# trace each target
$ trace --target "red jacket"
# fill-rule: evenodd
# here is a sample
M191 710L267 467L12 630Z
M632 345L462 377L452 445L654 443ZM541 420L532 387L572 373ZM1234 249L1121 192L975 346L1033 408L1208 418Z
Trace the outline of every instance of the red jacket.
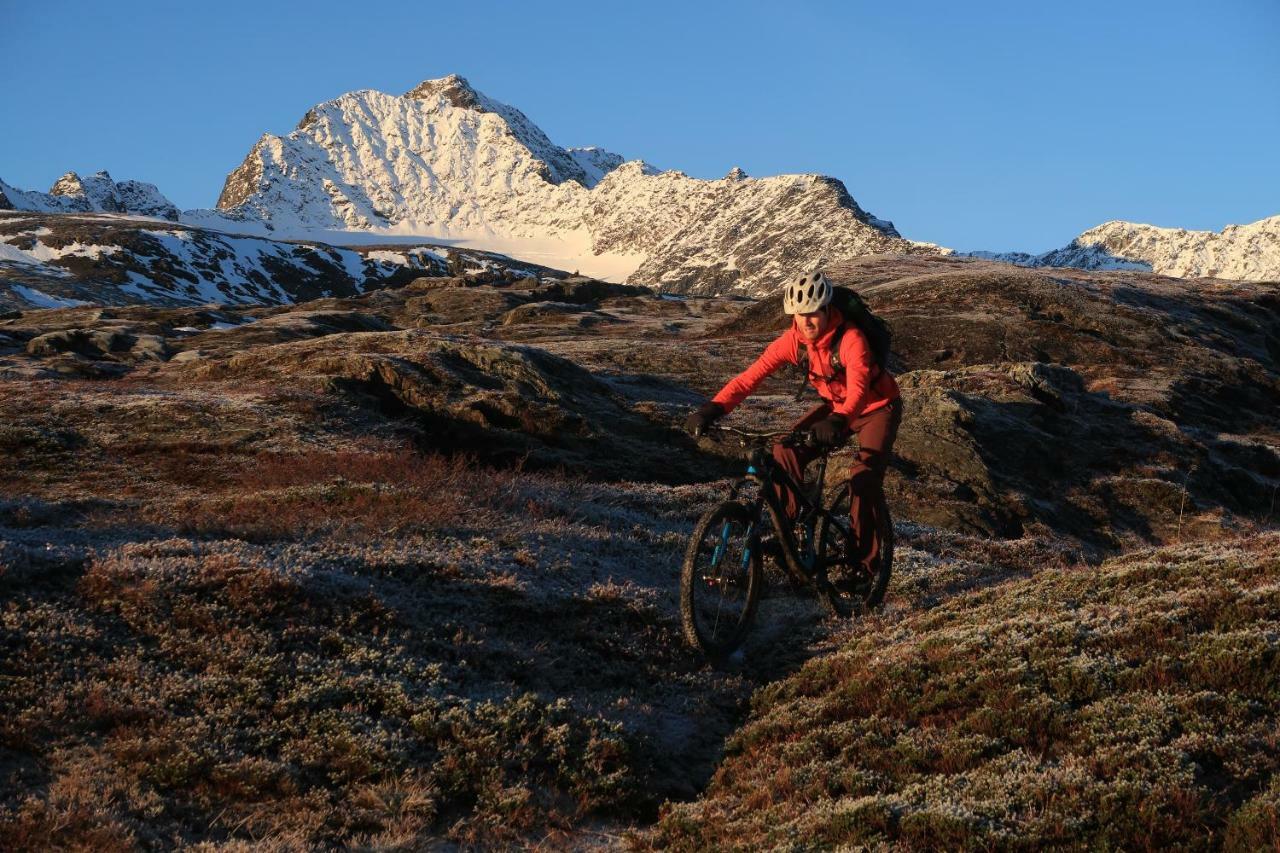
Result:
M831 403L833 412L844 415L850 420L883 407L900 396L898 385L888 370L877 371L864 334L853 324L848 324L840 342L840 357L845 370L842 376L833 376L830 363L831 343L844 318L834 306L831 310L832 325L817 341L809 345L809 379L821 397ZM748 368L725 385L712 400L729 412L750 395L763 380L784 364L798 364L801 339L793 325L766 348L763 354Z

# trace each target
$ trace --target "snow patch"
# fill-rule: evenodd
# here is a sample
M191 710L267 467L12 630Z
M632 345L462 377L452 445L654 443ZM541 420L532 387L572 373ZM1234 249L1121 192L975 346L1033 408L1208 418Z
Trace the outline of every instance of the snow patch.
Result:
M0 242L0 261L5 261L22 264L38 264L41 263L30 254L8 243Z
M89 244L83 244L79 242L73 242L61 247L51 247L37 240L29 250L16 250L27 255L32 263L45 263L68 257L84 257L96 260L119 251L120 247L116 246Z
M11 286L12 292L24 299L41 308L55 308L78 307L90 305L91 303L70 298L54 296L32 288L16 284Z

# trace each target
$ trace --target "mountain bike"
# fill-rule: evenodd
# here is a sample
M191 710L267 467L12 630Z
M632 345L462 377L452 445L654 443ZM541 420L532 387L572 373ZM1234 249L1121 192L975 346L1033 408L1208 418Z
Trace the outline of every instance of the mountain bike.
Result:
M732 485L728 499L707 510L696 523L687 547L682 569L680 598L683 631L687 641L714 661L723 660L740 646L752 624L764 583L762 559L766 550L771 551L796 588L812 585L832 613L846 618L881 604L892 570L893 526L882 497L878 514L881 546L877 569L869 574L853 555L857 552L849 516L852 494L849 480L839 485L829 506L822 506L830 447L814 461L809 485L800 484L775 462L769 449L776 440L791 446L814 443L809 431L755 432L714 425L705 434L714 437L734 437L745 451L746 475ZM776 487L783 483L795 492L800 509L795 520L788 522Z

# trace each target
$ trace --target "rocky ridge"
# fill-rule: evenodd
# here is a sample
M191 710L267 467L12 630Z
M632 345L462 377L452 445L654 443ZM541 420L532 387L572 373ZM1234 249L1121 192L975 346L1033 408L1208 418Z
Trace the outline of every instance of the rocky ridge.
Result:
M1124 221L1110 221L1082 233L1063 248L1040 254L976 252L969 256L1033 267L1071 267L1085 269L1136 269L1185 278L1214 278L1253 281L1280 281L1280 216L1274 216L1244 225L1229 225L1219 232L1160 227Z
M225 182L216 210L178 211L154 186L134 181L115 182L105 171L86 178L69 171L46 193L19 190L0 181L0 210L74 214L95 213L156 217L211 231L328 243L421 235L423 240L520 257L532 263L642 284L673 293L767 296L797 267L818 266L873 254L946 255L951 249L903 239L891 223L862 210L840 181L824 175L784 175L755 179L736 167L720 180L699 180L595 147L560 148L521 111L478 92L462 77L451 75L424 82L400 97L368 89L352 92L309 109L293 132L280 136L265 133ZM1280 215L1213 233L1113 221L1088 230L1062 248L1041 254L974 252L967 256L1025 266L1145 270L1167 275L1261 281L1280 280Z
M55 182L48 193L20 190L0 180L0 210L15 210L48 213L84 213L88 212L130 214L178 221L179 213L177 207L160 193L155 185L134 180L114 181L104 169L88 177L82 177L73 171L69 171Z

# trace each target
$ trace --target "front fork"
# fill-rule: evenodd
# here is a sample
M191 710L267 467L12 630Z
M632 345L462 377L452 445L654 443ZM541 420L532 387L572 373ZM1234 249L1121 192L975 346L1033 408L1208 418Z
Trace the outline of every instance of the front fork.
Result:
M731 521L725 521L722 527L720 538L713 551L711 562L712 568L718 568L723 558L727 547L732 525ZM759 540L757 529L757 523L754 518L747 527L746 534L747 544L743 551L742 566L744 570L748 567L751 554L757 549Z

